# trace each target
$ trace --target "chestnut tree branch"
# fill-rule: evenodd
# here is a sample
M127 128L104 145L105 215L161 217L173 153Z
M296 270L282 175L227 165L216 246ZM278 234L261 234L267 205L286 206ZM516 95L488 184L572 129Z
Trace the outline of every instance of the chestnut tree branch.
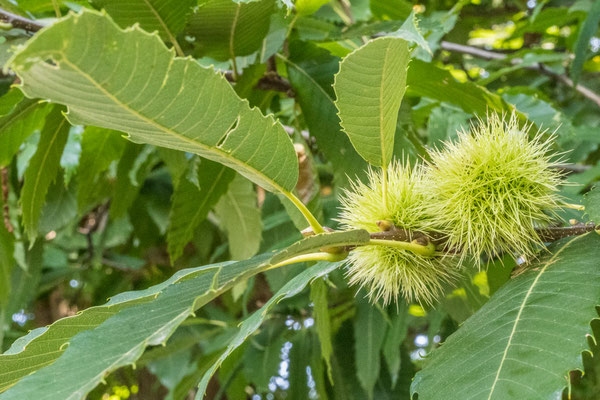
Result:
M44 27L44 25L38 22L9 12L5 10L0 8L0 22L12 25L13 28L23 29L24 30L31 33L35 33Z
M416 231L411 231L392 225L387 224L386 229L380 232L375 232L370 234L371 238L376 239L403 241L411 242L412 240L422 241L427 238L437 245L442 245L446 242L443 235L439 233L428 233ZM539 237L543 242L553 242L566 237L581 235L595 230L600 229L600 225L592 223L583 224L582 222L568 227L550 227L535 229ZM381 223L386 221L378 221L378 224L381 228Z
M548 68L545 64L537 62L523 67L526 69L536 71L552 78L564 84L569 87L574 89L583 96L593 102L600 108L600 95L589 88L580 84L575 85L573 81L566 75L557 73ZM487 60L503 60L508 58L508 55L490 51L471 46L445 41L441 41L440 45L443 50L460 53ZM514 58L510 60L511 64L516 65L523 63L523 58Z

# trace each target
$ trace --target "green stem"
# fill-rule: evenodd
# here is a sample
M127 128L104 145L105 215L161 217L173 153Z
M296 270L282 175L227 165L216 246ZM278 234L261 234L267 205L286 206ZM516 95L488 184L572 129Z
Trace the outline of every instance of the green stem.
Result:
M564 203L563 206L565 208L567 208L581 211L585 211L585 206L581 205L566 203Z
M317 234L324 233L324 229L317 220L308 209L302 202L301 200L296 197L293 193L286 191L282 191L282 194L286 196L296 207L303 215L313 230L314 233Z
M339 253L334 254L326 252L316 252L318 253L313 253L296 256L280 262L269 267L269 270L292 264L296 263L314 261L324 261L335 262L344 260L348 254L347 252Z
M435 253L435 246L431 243L425 246L412 242L407 242L391 240L379 239L371 239L368 245L377 245L398 248L404 250L410 251L416 254L424 256L433 256Z
M58 0L52 0L52 4L57 18L61 18L62 16L60 9L60 7L58 3Z

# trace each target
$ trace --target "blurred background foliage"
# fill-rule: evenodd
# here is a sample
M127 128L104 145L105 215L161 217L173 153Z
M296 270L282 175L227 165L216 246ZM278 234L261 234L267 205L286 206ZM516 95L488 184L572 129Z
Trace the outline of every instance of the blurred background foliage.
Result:
M290 1L189 0L178 2L188 10L167 20L166 28L116 0L57 1L61 14L86 7L104 9L124 28L138 22L143 29L158 32L167 45L225 73L239 95L258 108L279 118L292 138L301 164L297 193L325 225L336 228L337 196L348 183L348 177L362 176L366 166L340 130L331 87L340 59L370 38L386 34L410 40L414 49L408 80L409 87L400 110L396 134L395 156L416 160L427 146L439 146L488 110L509 111L513 106L539 128L557 133L556 148L573 167L568 180L580 185L566 185L561 193L573 203L582 203L582 196L600 177L600 36L598 29L600 3L589 0L427 0L296 0L295 10ZM219 183L220 193L207 193L204 184L215 179L198 156L127 142L118 132L92 127L71 127L60 161L60 170L45 199L38 230L40 238L31 244L19 226L21 189L28 164L35 155L48 107L21 99L18 92L8 90L16 78L6 71L0 80L0 138L19 136L0 145L6 229L14 227L16 265L2 276L5 296L1 294L0 344L5 351L14 340L31 330L105 301L119 292L145 288L165 280L179 269L233 259L237 260L289 245L301 237L302 219L277 197L232 174ZM409 398L409 385L423 358L471 315L508 279L515 262L507 258L490 264L486 273L474 270L433 309L414 304L370 307L354 287L347 287L341 270L273 308L261 329L229 357L209 385L207 399L316 399ZM149 349L135 366L115 371L88 397L92 399L192 399L194 386L237 330L238 322L265 302L305 265L295 265L263 273L237 286L186 320L165 345ZM590 400L600 398L600 360L585 353L585 372L572 372L571 398ZM0 0L0 8L25 17L48 23L57 13L52 0ZM13 46L26 42L30 33L17 28L0 33L0 57L5 63ZM321 358L323 342L332 343L330 371ZM568 211L564 219L587 220L581 212ZM27 118L15 121L15 104ZM185 211L175 205L187 203Z

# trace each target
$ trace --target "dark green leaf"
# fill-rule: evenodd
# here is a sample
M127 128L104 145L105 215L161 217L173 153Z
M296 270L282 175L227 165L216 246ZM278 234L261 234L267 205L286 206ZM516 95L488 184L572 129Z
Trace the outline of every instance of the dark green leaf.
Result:
M157 31L162 39L178 46L176 39L177 35L182 31L192 10L192 6L196 5L196 0L92 0L93 4L100 8L105 9L111 16L117 24L124 28L137 23L145 30L149 32Z
M150 146L139 145L134 143L126 143L122 156L117 167L117 178L110 206L110 214L115 219L122 217L135 201L143 182L150 170L156 160L152 153L155 150Z
M407 83L408 87L408 92L419 95L460 106L465 112L476 114L483 116L489 111L510 111L511 109L502 99L501 97L472 82L459 82L447 71L437 67L433 64L424 62L420 60L413 60L408 71Z
M341 130L334 101L334 94L331 86L334 80L334 75L338 70L339 58L330 55L327 51L310 44L301 42L293 42L290 46L291 54L289 59L282 56L278 56L285 61L290 81L294 89L298 103L301 108L311 135L316 138L319 148L333 165L336 185L342 187L348 185L348 178L363 177L367 165L354 149L348 138Z
M219 216L222 228L227 232L230 255L233 260L242 260L250 257L256 254L259 249L262 237L262 227L261 212L258 206L256 193L252 183L240 175L236 175L228 189L215 206L215 212ZM222 185L226 188L228 185Z
M24 141L29 136L36 130L42 127L46 115L50 110L50 106L46 104L40 104L37 100L23 99L15 105L15 101L22 97L19 90L13 89L8 95L1 98L0 108L7 113L0 117L0 139L2 143L0 147L0 166L4 166L9 164L12 158L17 152Z
M81 152L77 177L77 199L79 211L83 211L88 207L96 188L99 182L98 175L107 170L112 162L120 158L127 142L121 137L122 133L115 131L91 126L86 128L83 134L81 145Z
M198 187L186 179L182 180L173 194L172 206L169 215L169 225L167 233L168 248L172 263L181 256L184 247L193 237L195 229L206 217L212 208L227 191L229 184L235 177L235 171L220 164L207 160L202 160L197 171L197 177Z
M398 113L406 88L406 74L410 58L407 41L401 39L384 37L369 42L344 58L340 66L340 71L335 77L334 89L337 97L335 104L339 111L338 115L345 133L348 135L355 149L368 163L386 168L392 158Z
M600 186L594 186L585 196L585 212L589 219L595 223L600 224Z
M397 309L392 311L394 313L391 317L391 325L387 333L383 346L383 354L389 370L390 374L392 388L396 387L401 367L402 344L407 335L408 327L407 319L408 313L408 305L404 302L400 302Z
M311 286L310 298L313 303L313 316L315 321L316 331L319 339L321 352L320 353L327 366L327 373L330 381L333 382L333 379L331 367L331 356L333 352L330 321L327 297L328 288L323 279L321 279L314 282Z
M376 305L372 304L365 299L361 298L357 303L357 311L354 323L356 374L361 385L370 398L373 398L373 391L375 384L379 378L382 346L383 346L387 328L387 324L380 311Z
M247 2L228 0L203 0L191 18L186 33L195 37L196 56L209 56L219 60L225 60L248 55L259 49L269 30L270 17L274 10L275 0L267 0Z
M588 14L582 25L580 27L578 36L574 46L575 57L572 62L570 72L571 79L576 83L577 83L583 69L583 66L586 60L590 43L590 39L596 34L600 20L600 2L594 1Z
M302 272L292 279L277 292L273 296L264 306L249 317L241 324L239 331L229 344L227 350L223 353L219 359L206 373L201 380L196 400L201 400L204 396L209 381L211 377L223 361L252 334L258 329L272 307L282 300L297 295L312 281L327 274L335 269L339 267L339 263L320 262L316 265Z
M45 202L48 189L56 177L60 167L60 159L69 134L70 126L64 117L62 107L55 106L47 117L36 152L30 161L24 176L25 181L21 194L21 204L23 215L23 224L30 240L35 241L37 234L40 216Z

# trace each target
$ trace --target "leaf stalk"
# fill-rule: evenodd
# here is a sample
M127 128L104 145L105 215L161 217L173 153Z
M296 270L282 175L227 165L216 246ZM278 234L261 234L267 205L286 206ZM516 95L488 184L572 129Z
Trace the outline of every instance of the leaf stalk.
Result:
M319 234L325 232L323 228L314 216L308 209L301 200L297 198L294 194L288 191L282 191L282 194L286 196L294 205L300 211L307 221L315 234Z

